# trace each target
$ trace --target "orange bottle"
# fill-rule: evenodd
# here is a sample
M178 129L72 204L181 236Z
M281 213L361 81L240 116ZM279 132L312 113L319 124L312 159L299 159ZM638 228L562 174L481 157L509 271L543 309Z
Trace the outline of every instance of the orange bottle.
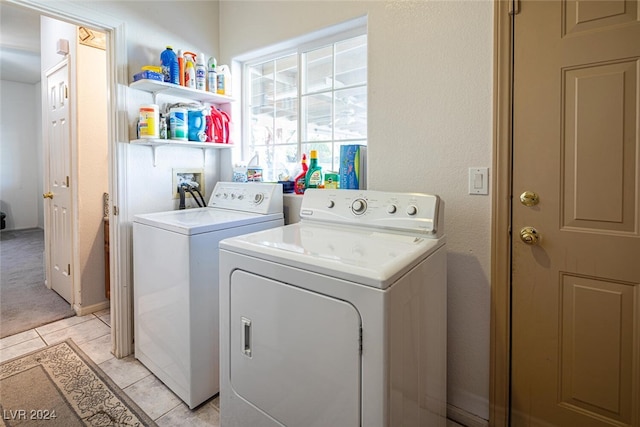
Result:
M306 154L303 153L301 162L302 166L302 171L295 177L294 182L294 192L297 194L304 194L306 187L305 182L306 174L308 170L308 167L306 158Z

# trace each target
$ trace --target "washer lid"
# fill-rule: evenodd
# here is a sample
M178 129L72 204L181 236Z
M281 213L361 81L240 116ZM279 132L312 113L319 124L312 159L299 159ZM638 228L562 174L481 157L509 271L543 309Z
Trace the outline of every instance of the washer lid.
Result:
M283 226L220 241L220 248L254 257L343 279L382 289L386 288L438 248L445 244L445 238L436 239L386 232L373 229L339 226L330 226L305 222Z
M284 215L280 213L272 214L262 214L204 207L206 208L199 208L143 214L134 216L134 222L171 231L182 234L188 235L192 235L232 228L266 221L282 219Z

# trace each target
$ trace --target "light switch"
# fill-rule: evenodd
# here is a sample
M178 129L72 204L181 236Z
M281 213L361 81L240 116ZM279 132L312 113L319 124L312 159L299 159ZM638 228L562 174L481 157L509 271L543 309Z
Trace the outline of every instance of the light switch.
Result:
M473 168L469 168L469 194L488 195L488 168L484 167L477 167Z

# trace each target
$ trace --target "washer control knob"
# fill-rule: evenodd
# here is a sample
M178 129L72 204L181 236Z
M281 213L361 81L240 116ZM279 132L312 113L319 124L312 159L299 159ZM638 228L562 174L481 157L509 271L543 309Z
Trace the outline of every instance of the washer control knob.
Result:
M327 208L333 208L335 206L335 202L333 200L329 200L327 203Z
M244 195L243 194L239 194L237 197L239 201L240 200L244 199Z
M397 209L396 205L392 204L387 207L387 213L392 214L396 213Z
M417 207L413 205L409 205L406 210L406 213L411 216L412 216L417 214Z
M352 203L351 207L354 214L359 215L364 214L367 208L366 200L362 199L357 199L352 202Z
M260 204L264 199L264 194L262 193L256 193L254 197L254 201L256 204Z

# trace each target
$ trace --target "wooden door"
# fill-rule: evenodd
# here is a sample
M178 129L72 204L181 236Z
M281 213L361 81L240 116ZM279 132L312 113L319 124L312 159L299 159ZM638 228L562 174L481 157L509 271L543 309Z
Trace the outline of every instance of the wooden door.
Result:
M72 224L73 218L71 206L71 141L69 99L69 77L68 62L64 61L47 73L47 84L46 127L45 152L48 152L48 176L46 180L48 184L48 192L44 197L49 199L45 205L46 225L45 231L46 237L46 248L49 262L47 268L48 278L51 284L51 288L70 303L73 303L73 284L71 275L72 267Z
M530 1L522 1L514 22L514 102L512 236L512 329L511 426L640 426L640 13L638 1ZM536 205L531 196L522 203L519 196L528 190L540 198ZM519 234L527 226L538 231L538 243L532 233Z

